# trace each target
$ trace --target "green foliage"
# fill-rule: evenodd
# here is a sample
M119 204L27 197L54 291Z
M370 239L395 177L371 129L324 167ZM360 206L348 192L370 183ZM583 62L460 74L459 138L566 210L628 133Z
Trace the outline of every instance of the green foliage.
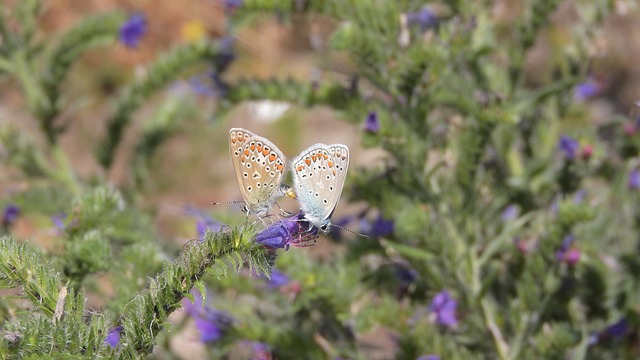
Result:
M279 19L303 20L332 19L324 60L349 59L348 81L334 74L323 74L312 83L296 79L228 79L221 55L230 56L228 46L209 39L175 48L151 63L144 73L119 91L96 160L108 170L136 111L186 69L201 61L211 62L219 116L241 102L270 99L306 107L327 106L348 122L357 124L373 113L380 128L362 130L362 145L382 149L385 159L366 169L351 166L344 197L368 206L357 218L369 238L336 237L327 256L311 256L304 248L277 252L254 243L262 223L224 228L184 245L173 262L174 252L165 248L150 219L154 209L141 210L136 191L144 188L155 153L197 113L185 94L168 93L153 115L144 120L129 163L133 180L120 189L104 186L100 177L92 188L79 179L55 139L65 128L53 124L64 104L59 85L82 53L113 38L125 15L118 13L95 16L73 27L47 47L33 36L39 1L26 1L11 9L23 20L20 30L10 33L5 12L0 17L0 71L18 80L29 106L49 141L45 149L17 129L3 128L0 137L10 163L36 184L11 199L28 212L48 216L63 210L67 217L47 253L6 236L0 242L0 284L19 289L30 311L21 311L12 297L0 301L1 326L0 353L15 357L145 357L153 351L171 353L168 315L179 309L184 298L195 300L194 287L203 299L196 306L209 321L218 308L235 318L206 347L211 357L231 357L249 341L267 343L274 358L386 358L411 359L431 353L443 359L637 358L639 316L640 263L636 258L640 220L637 187L631 180L638 167L638 124L619 114L593 124L586 119L586 104L575 101L574 87L588 77L592 30L600 28L614 6L609 0L575 4L580 24L562 49L555 49L544 73L531 74L525 65L535 43L563 24L550 24L560 1L521 1L515 18L501 19L487 3L468 1L425 4L421 1L335 0L246 0L241 8L227 11L234 22L249 26L265 13L276 12ZM105 298L104 309L89 312L85 303L86 292ZM115 350L104 344L107 332L121 325L121 341ZM443 293L455 304L450 314L441 315ZM576 143L557 145L562 134ZM276 284L278 272L288 277L283 284Z

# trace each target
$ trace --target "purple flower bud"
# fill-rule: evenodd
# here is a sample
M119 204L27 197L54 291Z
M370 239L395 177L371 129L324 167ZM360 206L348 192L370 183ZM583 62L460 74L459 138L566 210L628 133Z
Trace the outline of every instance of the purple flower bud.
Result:
M380 125L378 117L377 112L374 111L369 113L365 121L364 127L365 131L372 133L378 133L380 129Z
M518 216L520 211L518 206L513 204L511 204L504 209L501 216L503 221L510 221L515 220Z
M581 253L579 249L575 248L571 248L565 252L563 259L563 261L569 265L574 265L578 263L580 259Z
M65 230L66 226L65 222L64 222L67 217L68 216L64 213L60 213L52 216L51 219L54 225L58 230L63 231Z
M205 235L206 231L209 230L213 232L217 232L221 230L224 224L220 222L213 219L210 215L203 211L199 209L192 207L187 207L186 212L187 214L196 218L196 231L200 240L203 240Z
M575 265L579 260L581 255L579 250L573 246L575 242L575 236L572 234L568 234L563 240L560 247L556 252L555 256L558 261L564 262L570 265Z
M394 229L394 222L391 220L387 220L383 218L381 214L375 220L371 226L371 235L374 237L381 237L389 235L393 233Z
M412 25L418 25L423 33L430 28L434 28L438 25L439 21L437 17L433 12L428 6L424 6L423 8L415 12L408 12L407 17L408 23Z
M455 327L458 322L456 315L457 301L450 296L449 291L446 289L436 294L429 307L429 312L436 324L448 327Z
M288 250L289 246L301 247L314 245L318 233L318 229L314 227L305 219L304 215L301 211L300 213L273 223L256 235L255 242L274 249L279 248L284 248Z
M563 134L560 138L558 146L560 151L564 153L565 157L570 160L572 160L576 157L579 146L578 142L574 139Z
M399 285L406 287L410 285L418 279L419 274L416 270L412 268L407 265L399 263L394 263L395 274L399 281Z
M601 332L594 334L590 337L589 345L594 345L601 341L610 339L621 338L625 336L630 332L630 328L626 319L622 318L615 323L609 326Z
M122 326L117 326L108 331L105 341L105 345L106 344L112 348L116 348L119 344L122 330Z
M423 355L419 357L415 360L440 360L440 357L436 355Z
M215 63L215 67L218 72L224 72L233 61L235 60L236 56L234 52L235 38L231 36L227 36L220 40L220 51L216 57L214 63Z
M628 179L628 187L633 190L639 189L640 187L640 172L637 168L631 171L631 172Z
M195 325L201 335L201 341L206 343L216 341L221 339L230 327L233 321L232 317L226 312L217 310L212 307L203 305L201 295L194 291L194 301L193 303L186 298L182 302L186 312L194 319Z
M266 280L267 278L267 287L270 289L277 289L290 283L290 279L284 272L274 269L273 268L270 279L265 277Z
M225 0L224 5L225 11L229 12L230 11L234 11L244 5L244 0Z
M577 84L574 88L573 93L575 101L585 101L595 97L601 92L601 86L593 78L589 78L584 82Z
M20 207L14 204L7 204L4 209L2 217L2 224L4 227L8 227L12 225L17 219L21 211Z
M139 13L131 15L127 20L120 28L119 33L119 38L121 43L126 46L130 48L137 48L139 43L140 38L145 34L146 30L146 19L144 15Z

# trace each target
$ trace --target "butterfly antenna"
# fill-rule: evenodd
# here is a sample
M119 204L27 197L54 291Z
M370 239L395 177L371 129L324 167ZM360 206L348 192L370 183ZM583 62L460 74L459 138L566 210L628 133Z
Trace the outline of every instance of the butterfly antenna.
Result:
M232 204L245 204L245 202L243 201L237 200L235 201L217 202L213 202L210 204L215 205Z
M330 225L333 227L334 226L341 229L356 235L360 237L369 238L371 237L365 234L359 233L342 226L335 224Z

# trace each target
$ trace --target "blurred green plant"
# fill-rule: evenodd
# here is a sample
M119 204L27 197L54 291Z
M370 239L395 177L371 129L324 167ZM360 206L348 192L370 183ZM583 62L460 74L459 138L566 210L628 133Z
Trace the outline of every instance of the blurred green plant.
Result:
M344 120L362 126L362 144L383 149L387 158L378 167L351 170L345 191L351 200L367 202L368 210L343 221L358 224L371 238L345 239L337 231L333 237L347 246L327 260L310 259L299 248L275 259L275 251L256 244L254 227L223 229L205 214L195 214L210 228L201 244L185 246L178 261L160 268L163 258L144 214L126 204L119 192L105 187L79 189L74 175L56 175L31 140L8 128L1 135L5 148L17 153L9 159L30 178L52 178L80 195L66 212L60 249L45 255L6 236L0 249L0 273L4 286L21 288L34 311L15 313L15 304L8 299L0 305L5 321L0 339L0 354L140 357L156 347L173 353L165 327L168 316L195 285L202 295L200 307L188 309L212 357L347 358L449 359L638 358L640 273L638 192L640 188L638 123L620 114L592 125L586 118L584 102L600 95L600 84L589 78L592 31L608 18L615 4L607 0L575 4L581 24L571 38L549 61L550 70L531 81L525 63L536 42L560 25L548 23L560 1L519 2L518 15L511 19L498 18L491 4L471 1L444 2L351 0L246 0L223 2L232 24L252 25L257 16L272 12L280 19L331 18L336 25L323 51L348 57L353 67L346 83L327 68L319 81L242 79L230 82L223 76L234 54L227 42L189 44L161 57L118 95L97 159L107 169L135 110L183 68L202 59L212 60L211 89L221 114L244 101L270 99L306 106L329 106ZM12 34L3 24L0 68L19 79L29 106L53 147L59 130L52 123L61 99L49 93L54 84L34 71L11 72L15 54L26 51L20 66L37 60L38 52L27 46L33 38L35 19L25 18L23 32ZM137 190L144 184L153 153L175 130L189 108L181 96L166 100L145 124L131 162ZM107 271L116 291L103 312L86 315L84 292L100 292L94 277ZM123 15L104 15L67 33L77 40L104 31L113 37ZM16 14L35 16L38 2L28 1L15 8ZM62 80L72 61L43 67ZM259 232L264 237L288 221L287 217ZM275 266L277 272L263 283L246 276L269 274ZM207 289L214 293L215 311L206 299ZM249 354L238 355L247 342L254 344ZM246 260L254 270L241 271ZM79 45L69 56L90 46ZM218 277L202 278L208 270ZM34 337L47 340L33 345ZM17 195L15 204L27 203Z

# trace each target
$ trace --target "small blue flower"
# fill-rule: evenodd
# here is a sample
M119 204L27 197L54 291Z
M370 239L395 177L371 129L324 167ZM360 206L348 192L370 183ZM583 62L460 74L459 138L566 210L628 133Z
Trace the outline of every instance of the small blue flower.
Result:
M513 204L511 204L504 209L501 216L503 221L510 221L515 220L518 216L520 212L520 210L518 206Z
M416 281L419 277L419 273L414 269L407 265L400 263L394 263L394 270L395 274L398 279L400 286L407 287Z
M577 84L574 88L573 93L575 101L585 101L597 96L600 92L601 86L591 78L589 78L584 82Z
M209 230L213 232L217 232L221 230L224 224L220 222L213 219L210 215L203 211L193 207L189 207L185 210L187 214L196 218L196 231L199 237L203 241L206 231Z
M389 235L393 233L394 229L394 222L391 220L387 220L383 218L382 214L379 214L375 221L371 224L371 232L370 234L374 237L381 237Z
M428 6L424 6L423 8L417 11L413 12L408 12L407 17L408 23L412 25L418 25L423 33L430 28L435 28L439 22L438 18Z
M64 222L67 217L67 216L64 212L52 216L51 219L54 225L58 230L63 231L65 230L66 226L65 222Z
M440 357L436 355L423 355L419 357L415 360L440 360Z
M105 341L105 345L106 344L112 348L116 348L118 345L120 341L122 329L123 329L122 326L117 326L108 331Z
M377 112L374 111L369 113L365 121L364 127L365 131L372 133L378 133L380 129L380 125L378 117Z
M229 12L230 11L234 11L244 5L244 0L225 0L224 5L225 11Z
M560 138L558 145L560 151L564 154L567 159L572 160L575 158L579 149L579 142L574 139L563 134Z
M314 227L305 219L304 215L301 211L300 213L273 223L256 235L255 242L274 249L279 248L284 248L288 250L289 246L293 246L300 247L313 245L317 237L318 229Z
M224 72L233 61L235 60L236 56L234 52L235 41L236 42L235 38L231 36L228 36L221 39L219 43L220 45L220 50L214 60L215 69L219 72Z
M637 168L631 171L631 172L628 179L628 187L631 189L635 190L640 188L640 172Z
M576 240L574 234L567 234L563 239L561 244L559 248L555 254L556 260L566 262L571 264L575 264L579 260L580 254L578 250L572 247Z
M274 269L273 268L270 278L266 278L268 282L267 283L267 287L270 289L277 289L283 286L285 286L289 284L291 280L290 279L284 272Z
M450 296L449 291L446 289L436 294L429 307L429 311L436 324L448 327L455 327L458 322L456 315L457 302Z
M201 335L201 341L206 343L220 340L227 332L231 326L234 319L226 312L217 310L210 306L206 306L202 304L202 298L200 294L194 291L194 300L193 304L188 298L183 299L183 305L186 311L194 320L195 325Z
M144 15L137 13L131 15L127 20L120 28L119 33L119 38L121 43L126 46L130 48L137 48L141 37L145 34L146 30L146 19Z
M8 227L12 225L17 219L21 211L20 207L14 204L7 204L4 209L2 217L2 224L4 227Z
M616 322L600 332L592 335L589 339L589 345L594 345L601 341L606 340L618 338L622 338L628 334L630 330L630 326L625 318L622 318Z

